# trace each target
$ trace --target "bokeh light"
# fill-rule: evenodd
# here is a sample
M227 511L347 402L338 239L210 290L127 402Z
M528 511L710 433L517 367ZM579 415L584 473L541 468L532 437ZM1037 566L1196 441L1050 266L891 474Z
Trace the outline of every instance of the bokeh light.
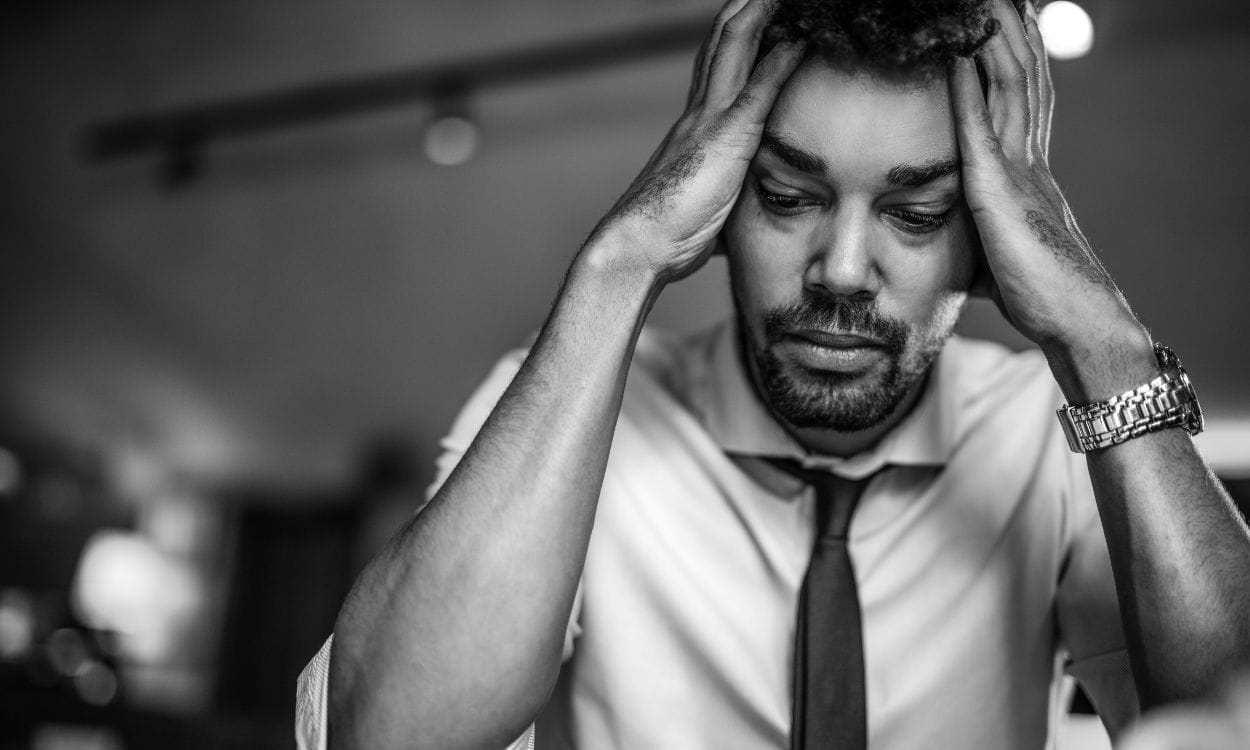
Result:
M434 163L445 166L454 166L466 163L477 151L479 140L478 126L470 119L459 116L442 116L435 119L427 126L424 136L424 147L427 158Z
M80 673L89 658L87 646L80 632L71 628L60 628L53 632L48 639L46 646L48 660L60 676L72 677Z
M23 473L21 463L15 454L6 448L0 447L0 496L16 494L21 489L23 481Z
M1038 22L1048 54L1053 58L1060 60L1077 58L1088 54L1092 47L1094 38L1094 30L1092 20L1086 11L1074 2L1067 0L1056 0L1047 4L1040 9Z
M139 661L153 662L166 657L179 624L203 609L206 594L203 584L186 564L156 548L147 537L132 532L105 529L98 532L89 540L80 559L73 586L72 601L79 617L94 628L117 633L122 654Z
M74 686L81 698L88 704L99 706L104 706L112 703L117 694L118 688L118 682L115 672L100 661L92 659L84 663L74 677Z
M34 604L30 595L21 589L7 588L0 591L0 660L17 661L26 655L33 643L35 624Z

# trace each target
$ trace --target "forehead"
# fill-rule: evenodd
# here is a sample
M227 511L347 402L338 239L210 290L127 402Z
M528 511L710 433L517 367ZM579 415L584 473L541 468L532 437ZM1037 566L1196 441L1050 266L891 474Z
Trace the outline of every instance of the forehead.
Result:
M886 79L869 73L844 71L814 58L805 61L784 86L769 117L767 131L825 160L835 177L883 175L894 165L953 158L957 155L957 140L945 78L940 76L927 81Z

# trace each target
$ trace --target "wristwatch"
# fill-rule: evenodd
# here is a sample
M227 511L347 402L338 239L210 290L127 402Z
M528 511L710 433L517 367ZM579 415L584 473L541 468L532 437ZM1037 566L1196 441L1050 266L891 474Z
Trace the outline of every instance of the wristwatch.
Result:
M1112 446L1147 433L1173 427L1181 427L1194 436L1203 430L1203 417L1195 391L1179 359L1171 349L1157 342L1153 346L1162 374L1144 385L1106 400L1080 406L1064 405L1056 411L1071 450L1080 453Z

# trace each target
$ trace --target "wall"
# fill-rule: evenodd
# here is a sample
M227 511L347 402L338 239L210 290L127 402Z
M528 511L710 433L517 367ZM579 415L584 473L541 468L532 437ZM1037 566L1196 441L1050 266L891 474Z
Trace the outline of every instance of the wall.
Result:
M482 153L464 168L436 168L419 153L422 105L212 145L202 178L177 190L160 184L156 156L89 164L80 153L85 126L103 118L395 68L711 11L709 2L580 2L355 3L231 2L55 3L2 11L0 87L7 103L0 125L0 240L3 244L0 405L6 432L146 451L172 470L204 479L311 485L349 477L362 442L383 433L407 436L428 456L463 400L500 352L519 343L540 323L565 266L586 233L634 175L681 106L690 59L676 54L631 67L486 93L474 102L486 136ZM1250 66L1250 22L1233 4L1209 1L1182 8L1172 3L1102 4L1105 32L1091 57L1054 66L1059 96L1052 160L1082 225L1143 319L1182 355L1225 438L1214 448L1229 466L1250 460L1243 427L1250 414L1241 374L1250 370L1243 332L1250 265L1241 218L1249 199L1250 90L1239 79ZM725 312L723 268L714 267L666 292L652 320L687 331ZM969 312L966 329L1020 343L987 305Z

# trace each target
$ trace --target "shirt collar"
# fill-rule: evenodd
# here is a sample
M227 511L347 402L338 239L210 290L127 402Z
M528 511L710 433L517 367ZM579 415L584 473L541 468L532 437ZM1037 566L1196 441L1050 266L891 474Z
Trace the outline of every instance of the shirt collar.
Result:
M705 428L726 453L747 455L796 458L809 467L821 466L851 477L867 476L886 465L943 466L955 448L956 380L944 353L938 355L919 399L909 414L874 446L854 456L842 457L811 455L773 418L751 384L740 354L736 324L731 321L721 325L714 335L705 397L701 401Z

